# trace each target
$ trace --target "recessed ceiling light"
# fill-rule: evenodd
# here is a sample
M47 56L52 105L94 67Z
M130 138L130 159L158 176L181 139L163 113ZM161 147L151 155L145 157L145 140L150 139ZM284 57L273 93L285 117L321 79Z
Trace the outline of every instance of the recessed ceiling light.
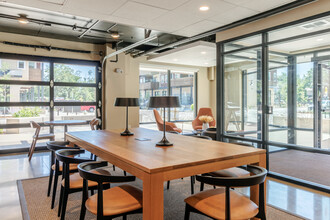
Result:
M113 38L116 39L118 39L120 36L118 32L113 32L109 35Z
M323 41L323 38L319 38L319 39L316 40L318 41Z
M27 15L21 14L19 14L19 18L17 19L19 23L24 24L30 23L29 22L27 18Z
M208 63L206 62L203 64L208 65Z
M204 51L202 51L201 54L205 55L207 53Z
M209 10L209 6L207 6L203 5L205 6L200 6L199 10L202 11L208 11Z
M178 59L173 59L173 61L178 61Z

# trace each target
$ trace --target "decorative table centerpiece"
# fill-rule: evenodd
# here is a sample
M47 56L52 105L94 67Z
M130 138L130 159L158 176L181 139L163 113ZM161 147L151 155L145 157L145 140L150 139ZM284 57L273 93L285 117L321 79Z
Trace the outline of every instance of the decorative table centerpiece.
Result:
M213 117L207 115L203 115L198 118L203 124L202 127L202 130L207 130L205 129L209 128L209 123L213 121L214 120Z

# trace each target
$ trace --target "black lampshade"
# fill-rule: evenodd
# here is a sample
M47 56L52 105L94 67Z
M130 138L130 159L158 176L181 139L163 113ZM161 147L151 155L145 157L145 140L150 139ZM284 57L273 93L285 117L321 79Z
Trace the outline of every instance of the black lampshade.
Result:
M116 98L114 105L115 106L139 106L139 99L137 98Z
M149 107L152 108L170 108L181 107L178 96L151 96L149 100Z

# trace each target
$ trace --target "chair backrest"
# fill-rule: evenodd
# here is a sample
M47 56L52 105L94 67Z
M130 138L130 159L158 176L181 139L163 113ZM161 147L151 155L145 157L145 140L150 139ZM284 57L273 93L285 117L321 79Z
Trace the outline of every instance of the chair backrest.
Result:
M204 139L208 140L212 140L212 138L208 136L199 135L196 135L192 136L192 137Z
M33 121L30 121L30 124L31 128L35 128L36 130L35 131L35 135L34 133L35 138L38 138L41 128L41 126L37 123Z
M78 165L78 170L81 177L87 180L89 180L100 183L101 184L105 182L111 183L115 183L128 182L135 181L136 177L134 176L114 176L109 173L105 172L102 172L102 170L98 170L98 168L105 167L109 164L105 161L94 161L92 162L85 162Z
M247 171L248 171L253 175L246 177L217 177L207 176L207 174L204 175L206 176L196 176L196 179L201 182L208 184L217 186L234 187L245 187L252 186L260 184L264 182L267 174L267 170L264 168L257 166L247 165Z
M77 155L84 154L85 152L84 150L76 149L63 149L55 151L56 159L68 165L69 164L77 164L85 162L94 161L90 159L82 157L76 157Z
M80 148L74 147L68 147L65 145L69 145L69 142L61 141L48 141L47 143L46 141L47 148L52 151L55 151L63 149L78 149Z
M153 109L153 111L155 118L157 126L160 131L164 130L163 129L164 124L162 123L164 123L159 113L156 109Z
M98 130L98 126L100 121L99 120L98 118L95 118L91 120L89 124L91 128L91 130Z
M213 119L213 121L208 124L211 126L215 126L216 124L215 120L212 113L212 109L210 108L200 108L198 112L197 117L193 120L192 124L194 125L192 126L197 126L202 125L202 123L199 119L200 116L204 115L211 116Z

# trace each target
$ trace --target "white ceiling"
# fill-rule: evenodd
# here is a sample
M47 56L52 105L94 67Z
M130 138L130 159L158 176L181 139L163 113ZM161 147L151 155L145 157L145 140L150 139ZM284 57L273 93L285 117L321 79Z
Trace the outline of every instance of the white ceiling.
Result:
M0 2L7 2L37 8L91 18L129 25L136 26L189 37L233 22L259 13L293 1L295 0L202 0L110 0L0 0ZM203 12L198 9L201 5L206 5L211 8L207 11Z
M187 45L158 54L157 55L149 56L148 59L150 61L160 62L164 63L177 64L193 66L205 67L216 66L216 47L215 43L212 43L203 41L199 41Z

